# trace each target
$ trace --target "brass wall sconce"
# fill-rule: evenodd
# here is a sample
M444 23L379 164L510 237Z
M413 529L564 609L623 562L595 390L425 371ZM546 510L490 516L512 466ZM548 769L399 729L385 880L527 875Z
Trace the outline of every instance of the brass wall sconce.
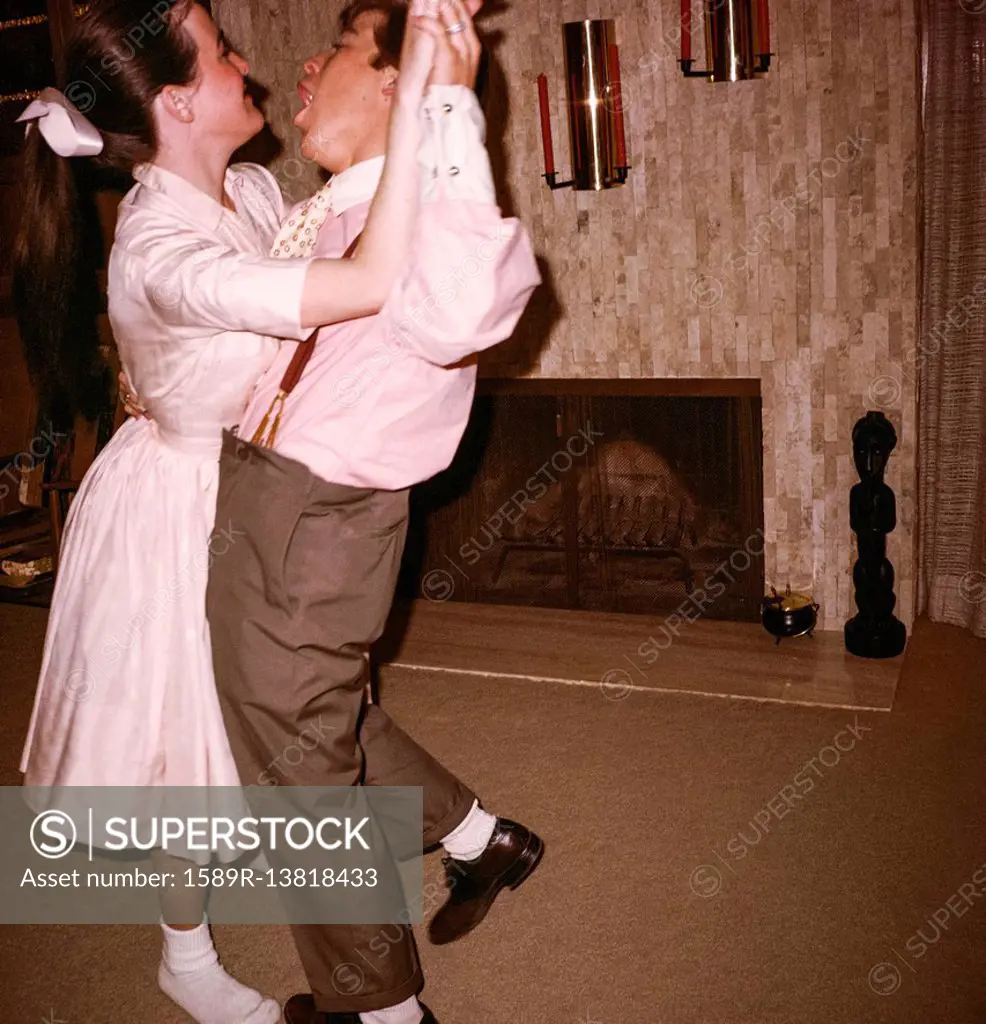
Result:
M585 20L563 24L569 129L573 179L558 183L555 169L548 99L547 75L541 74L538 78L541 125L545 170L543 175L551 190L570 187L576 190L602 190L626 183L628 170L623 105L618 49L615 39L615 22L611 20Z
M732 82L751 79L768 71L771 57L770 49L768 0L703 0L706 58L709 68L704 70L693 70L691 49L692 37L692 0L681 0L681 68L685 77L700 77L712 82Z

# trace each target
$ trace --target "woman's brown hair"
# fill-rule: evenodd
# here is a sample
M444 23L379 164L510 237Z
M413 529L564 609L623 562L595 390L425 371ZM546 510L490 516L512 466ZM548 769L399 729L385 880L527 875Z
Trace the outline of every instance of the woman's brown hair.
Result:
M22 211L13 253L13 287L19 327L29 369L43 409L59 411L58 419L70 421L78 411L91 417L98 410L98 396L92 392L98 362L94 318L96 256L84 245L99 235L90 195L100 169L130 173L136 164L152 160L158 147L152 110L155 98L168 85L189 85L197 74L197 47L181 26L192 0L97 0L77 22L66 47L66 95L98 129L105 145L99 156L62 158L48 146L35 125L28 130L23 152Z

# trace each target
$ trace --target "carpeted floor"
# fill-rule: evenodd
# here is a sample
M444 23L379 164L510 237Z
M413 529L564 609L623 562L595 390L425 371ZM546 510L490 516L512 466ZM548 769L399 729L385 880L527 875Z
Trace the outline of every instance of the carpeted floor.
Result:
M488 808L535 825L548 842L544 865L522 889L504 896L483 928L455 946L434 948L421 936L427 999L443 1024L960 1024L986 1022L986 645L963 631L922 622L916 630L892 713L860 713L641 692L613 701L601 690L492 679L459 680L391 670L383 674L382 702L411 732L482 793ZM12 1024L185 1024L153 983L160 943L155 927L7 927L0 930L0 1021ZM39 660L44 611L0 606L2 697L0 783L13 785ZM287 930L226 926L215 931L220 951L234 973L282 999L305 984ZM438 878L438 857L432 857L426 881Z

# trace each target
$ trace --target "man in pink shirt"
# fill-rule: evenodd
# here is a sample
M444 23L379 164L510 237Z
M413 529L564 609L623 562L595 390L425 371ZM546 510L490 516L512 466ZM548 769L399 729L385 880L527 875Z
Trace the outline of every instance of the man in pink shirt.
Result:
M218 691L234 757L244 785L335 786L419 786L423 788L424 847L443 845L451 896L429 925L432 942L452 942L478 925L503 887L516 888L537 867L544 845L528 828L483 811L474 793L402 732L380 707L365 702L363 653L381 634L391 606L406 533L409 488L449 465L471 412L478 352L509 337L540 278L528 234L517 220L500 217L484 142L485 122L474 93L462 86L431 87L424 109L423 190L417 249L380 314L320 329L300 378L284 381L300 344L288 341L258 386L236 432L224 436L216 523L236 530L236 542L211 567L207 605ZM344 11L339 46L308 61L299 90L305 105L296 118L305 150L334 175L328 187L290 214L274 255L338 257L352 248L362 229L383 168L389 107L404 21L403 9L387 0L359 0ZM398 941L387 935L386 955L373 954L380 925L295 925L292 929L313 993L291 999L284 1013L289 1024L434 1022L417 1000L423 981L410 926L401 926ZM278 756L302 735L321 739L293 766ZM363 963L359 984L339 977L340 965Z

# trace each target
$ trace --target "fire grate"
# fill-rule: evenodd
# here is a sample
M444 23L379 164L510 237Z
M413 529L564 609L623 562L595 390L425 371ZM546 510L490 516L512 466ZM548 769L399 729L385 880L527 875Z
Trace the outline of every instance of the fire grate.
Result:
M537 381L522 381L515 391L504 381L480 393L457 456L448 470L413 491L411 524L399 589L402 596L655 614L671 612L687 599L702 600L702 613L711 618L757 621L763 592L762 529L762 452L759 397L599 393L599 381L590 391L580 382L553 382L550 393L531 393Z

